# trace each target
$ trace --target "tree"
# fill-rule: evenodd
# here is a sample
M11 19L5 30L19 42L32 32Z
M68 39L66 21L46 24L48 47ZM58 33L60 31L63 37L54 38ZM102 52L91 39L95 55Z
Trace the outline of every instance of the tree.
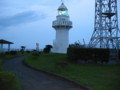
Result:
M24 52L26 47L25 46L21 46L21 50L20 50L23 54Z
M46 53L49 53L52 47L52 45L46 45L46 46L43 51Z

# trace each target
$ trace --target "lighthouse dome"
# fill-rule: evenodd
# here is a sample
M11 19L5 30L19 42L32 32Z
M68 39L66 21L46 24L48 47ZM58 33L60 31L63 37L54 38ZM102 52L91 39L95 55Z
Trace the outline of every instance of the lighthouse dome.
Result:
M60 7L59 5L58 11L59 10L68 10L66 6L65 6L63 2Z
M58 15L61 15L59 16L64 15L68 16L68 10L66 6L65 6L63 2L60 7L59 5L58 11Z

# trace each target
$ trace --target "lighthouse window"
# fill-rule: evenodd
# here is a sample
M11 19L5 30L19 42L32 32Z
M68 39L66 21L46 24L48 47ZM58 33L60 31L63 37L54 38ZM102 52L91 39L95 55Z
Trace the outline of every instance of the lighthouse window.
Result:
M60 15L67 15L67 10L59 10L58 13Z

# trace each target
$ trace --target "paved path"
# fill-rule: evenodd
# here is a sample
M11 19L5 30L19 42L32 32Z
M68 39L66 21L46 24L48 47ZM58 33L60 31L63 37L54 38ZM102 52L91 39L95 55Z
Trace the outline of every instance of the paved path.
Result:
M22 64L22 61L24 57L22 55L21 57L13 58L15 59L6 60L4 64L3 65L4 70L7 71L11 72L15 74L16 74L20 81L22 85L21 84L22 89L20 90L83 90L69 83L56 78L45 74L41 72L35 71L29 68L28 68Z

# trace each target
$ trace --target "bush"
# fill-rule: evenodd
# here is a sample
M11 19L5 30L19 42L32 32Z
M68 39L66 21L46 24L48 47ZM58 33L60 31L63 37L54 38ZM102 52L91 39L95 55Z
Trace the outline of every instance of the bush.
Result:
M27 50L26 53L30 53L32 51Z
M34 50L32 52L32 56L38 56L42 53L41 52Z
M3 59L0 59L0 70L1 72L2 68Z
M0 53L0 58L1 58L5 57L5 53Z
M16 55L17 53L17 51L10 51L9 53L12 55Z
M11 73L7 72L0 72L0 90L19 90L20 88L19 83L15 75Z
M9 55L11 53L7 51L6 53L5 51L5 55Z
M118 55L120 61L120 50L118 50Z
M49 53L51 51L52 45L46 45L46 46L43 51L45 53Z
M86 61L90 60L96 63L99 61L102 63L105 62L107 63L109 59L109 49L105 49L91 48L82 48L70 47L69 49L68 47L67 56L68 54L68 59L71 61L77 62L78 60L82 60Z

